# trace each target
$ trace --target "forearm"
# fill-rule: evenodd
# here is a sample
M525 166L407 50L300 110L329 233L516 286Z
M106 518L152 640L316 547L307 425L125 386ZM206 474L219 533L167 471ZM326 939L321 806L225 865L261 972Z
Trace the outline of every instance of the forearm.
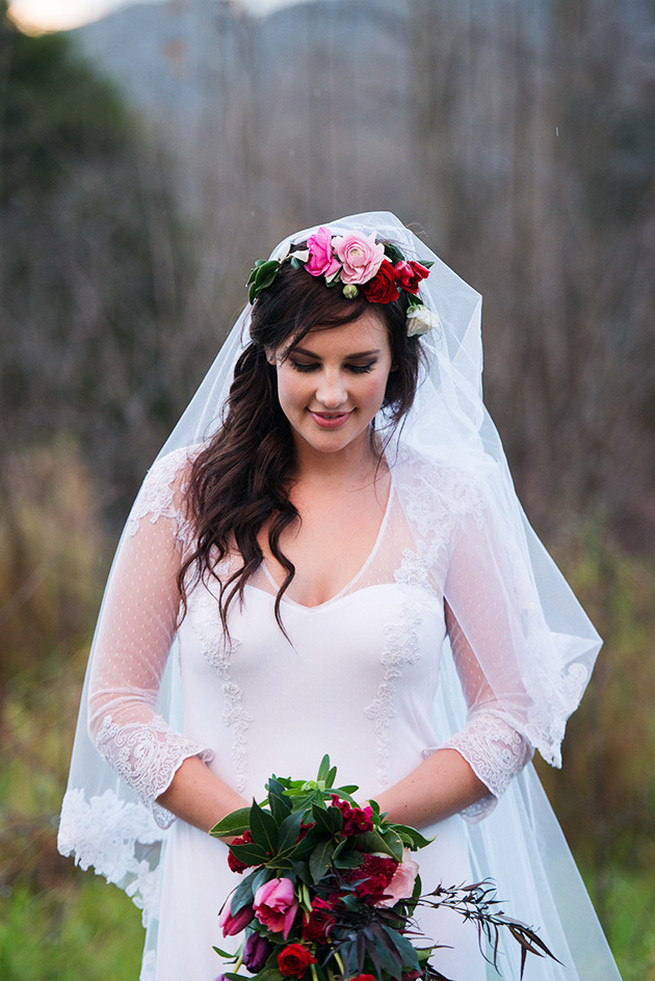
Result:
M382 812L386 811L392 821L420 828L426 827L459 812L489 794L487 786L480 780L460 753L453 749L445 748L436 751L426 759L413 771L393 786L376 796Z
M179 818L207 832L231 811L248 805L239 793L215 775L197 756L186 758L177 770L168 788L157 798L157 802Z

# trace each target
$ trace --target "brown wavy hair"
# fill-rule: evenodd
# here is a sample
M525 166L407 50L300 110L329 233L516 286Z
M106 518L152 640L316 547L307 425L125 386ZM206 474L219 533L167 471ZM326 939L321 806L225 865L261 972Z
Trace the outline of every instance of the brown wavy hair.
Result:
M365 311L374 311L388 331L393 367L388 380L383 405L393 427L399 423L414 400L422 351L417 337L407 337L406 324L407 296L386 304L372 304L360 293L355 299L346 299L338 287L327 288L322 278L314 278L303 269L284 262L273 284L259 295L253 306L249 343L237 361L221 428L191 464L187 503L196 534L196 549L184 561L177 580L185 612L188 581L212 576L219 582L219 609L223 629L228 636L227 610L237 595L242 601L245 585L264 559L257 535L267 522L269 548L286 573L275 600L275 618L285 634L280 612L281 599L294 578L295 568L279 546L282 532L300 516L290 499L295 452L291 428L278 400L276 368L267 361L267 353L282 346L288 353L313 328L328 329L356 321ZM214 572L218 562L235 552L243 560L224 582Z

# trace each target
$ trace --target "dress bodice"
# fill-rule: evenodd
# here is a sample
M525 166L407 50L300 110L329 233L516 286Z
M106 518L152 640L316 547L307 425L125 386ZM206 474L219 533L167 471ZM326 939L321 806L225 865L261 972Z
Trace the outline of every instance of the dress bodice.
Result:
M282 614L286 637L274 619L274 594L251 584L246 587L243 605L234 604L230 618L230 642L222 640L215 595L203 585L194 591L179 638L185 705L185 729L190 739L215 747L219 775L247 795L259 793L272 764L279 772L313 774L324 752L329 752L346 782L361 783L363 772L369 795L406 774L408 757L420 763L423 751L435 745L432 716L441 647L445 632L443 602L419 588L402 583L384 583L356 588L312 609L283 599ZM260 760L256 747L266 745L268 760ZM359 745L355 768L353 745Z

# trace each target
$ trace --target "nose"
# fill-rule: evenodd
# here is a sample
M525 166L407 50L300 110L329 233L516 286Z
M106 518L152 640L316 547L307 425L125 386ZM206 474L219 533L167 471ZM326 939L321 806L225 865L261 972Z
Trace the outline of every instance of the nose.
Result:
M317 400L327 409L335 409L344 405L347 400L347 390L342 373L338 370L326 370L321 373L318 383L316 394Z

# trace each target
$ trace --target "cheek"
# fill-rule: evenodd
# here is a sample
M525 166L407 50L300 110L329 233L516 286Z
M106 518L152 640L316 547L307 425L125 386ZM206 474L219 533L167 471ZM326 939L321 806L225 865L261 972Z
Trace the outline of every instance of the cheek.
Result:
M282 407L289 406L302 402L307 399L307 391L308 387L306 382L301 375L291 373L283 369L278 371L278 398Z
M375 402L381 404L384 399L389 375L389 373L385 372L366 380L366 384L362 389L362 398L369 402Z

